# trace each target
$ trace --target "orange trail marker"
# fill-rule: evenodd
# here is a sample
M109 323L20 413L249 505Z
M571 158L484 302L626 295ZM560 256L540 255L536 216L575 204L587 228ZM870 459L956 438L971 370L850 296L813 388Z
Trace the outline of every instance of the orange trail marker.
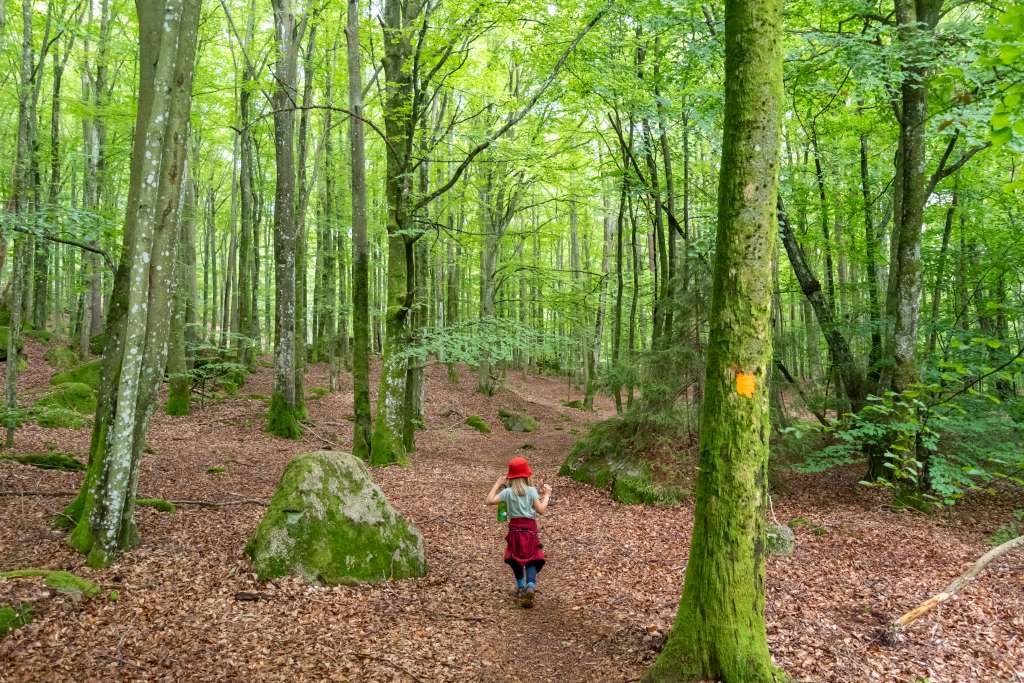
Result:
M736 375L736 390L739 395L749 398L753 398L756 385L756 379L754 374L746 373L738 371Z

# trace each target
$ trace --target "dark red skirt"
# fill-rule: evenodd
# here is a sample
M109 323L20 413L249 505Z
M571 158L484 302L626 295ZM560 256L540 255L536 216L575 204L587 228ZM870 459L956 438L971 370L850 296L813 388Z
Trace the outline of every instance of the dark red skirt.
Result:
M516 517L509 520L509 530L506 536L506 547L504 555L504 561L509 564L518 564L524 566L531 563L541 566L546 562L543 547L540 541L537 523L535 519L526 517Z

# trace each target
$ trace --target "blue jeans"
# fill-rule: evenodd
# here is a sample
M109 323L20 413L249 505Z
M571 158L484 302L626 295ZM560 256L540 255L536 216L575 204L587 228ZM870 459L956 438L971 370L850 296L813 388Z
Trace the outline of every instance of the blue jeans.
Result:
M536 585L537 577L540 568L538 563L532 562L528 563L525 568L517 563L509 562L518 585L525 579L525 583Z

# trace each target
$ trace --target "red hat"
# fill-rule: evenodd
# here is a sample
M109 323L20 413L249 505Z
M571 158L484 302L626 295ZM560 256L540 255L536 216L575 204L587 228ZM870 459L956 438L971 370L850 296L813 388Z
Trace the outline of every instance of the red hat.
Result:
M528 477L532 476L532 471L526 459L522 457L513 457L508 464L508 469L507 478L511 480L511 479Z

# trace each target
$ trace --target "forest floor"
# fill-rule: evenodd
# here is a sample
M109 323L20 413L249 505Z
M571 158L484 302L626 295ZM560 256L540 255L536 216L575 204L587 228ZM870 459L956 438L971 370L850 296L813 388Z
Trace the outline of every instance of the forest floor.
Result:
M46 520L62 509L80 484L81 473L50 472L0 460L0 570L32 566L72 570L104 587L99 597L78 603L31 580L0 580L0 602L32 600L36 620L0 640L0 681L148 679L184 680L635 681L652 661L676 612L693 518L693 502L667 509L619 505L602 492L556 476L559 465L588 423L612 413L606 400L592 414L565 408L566 381L511 373L496 397L481 397L465 371L458 386L449 384L441 365L427 369L426 430L419 433L411 466L374 470L374 477L396 508L411 518L425 536L429 574L423 579L353 587L313 587L291 579L259 584L242 552L264 509L248 503L213 508L182 504L173 515L146 508L136 512L143 543L106 571L89 570ZM992 564L976 583L913 626L897 647L876 640L882 625L943 587L988 548L983 540L1024 503L1019 495L969 500L950 515L932 517L888 510L883 494L857 485L858 471L813 476L785 473L773 498L775 515L784 522L800 518L794 555L768 558L767 633L774 658L796 681L1024 681L1024 555L1010 555ZM313 427L303 443L275 439L262 431L272 371L261 367L235 398L209 402L190 417L155 416L142 466L140 496L220 502L270 498L282 470L293 454L351 443L351 379L343 376L338 393L308 401ZM540 575L537 608L523 611L512 602L512 575L502 561L504 527L482 500L510 454L525 445L538 482L554 485L552 503L540 526L549 562ZM90 430L52 430L26 424L17 434L17 452L66 449L85 459ZM44 391L52 370L42 361L43 346L26 340L30 365L18 384L25 399ZM495 417L500 407L531 413L541 424L533 434L507 433ZM484 416L494 433L483 435L462 424L467 415ZM326 386L326 368L311 366L306 387ZM257 601L239 601L239 592L256 593Z

